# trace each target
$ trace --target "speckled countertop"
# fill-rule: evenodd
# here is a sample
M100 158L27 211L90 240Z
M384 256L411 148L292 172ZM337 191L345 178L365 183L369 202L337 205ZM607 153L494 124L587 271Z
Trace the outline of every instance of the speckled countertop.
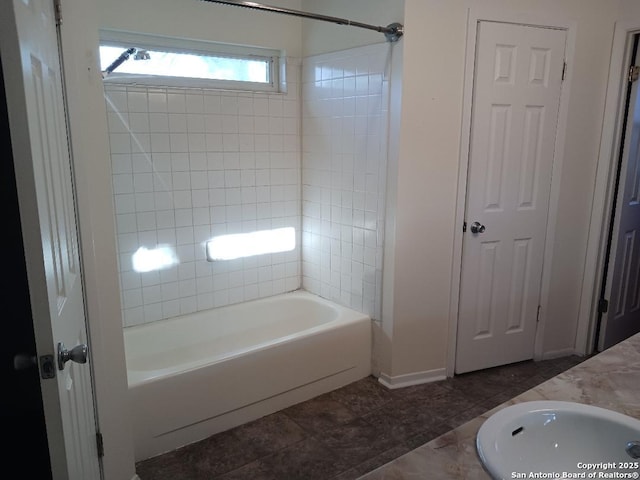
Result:
M591 358L455 429L437 438L360 478L360 480L441 479L489 479L490 477L484 470L478 457L475 446L476 435L483 422L496 411L512 404L537 400L553 400L570 401L607 408L640 419L640 333L629 339Z

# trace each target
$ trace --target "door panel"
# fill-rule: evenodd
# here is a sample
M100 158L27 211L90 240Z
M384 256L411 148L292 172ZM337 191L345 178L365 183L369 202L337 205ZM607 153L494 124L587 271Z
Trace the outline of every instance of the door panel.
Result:
M5 76L11 136L14 151L16 178L33 321L38 356L56 355L58 342L63 342L68 348L87 343L71 165L66 124L54 8L52 0L11 0L7 5L0 21L0 43ZM96 425L89 365L69 362L59 371L54 361L55 378L41 380L41 385L53 479L100 479L100 472L96 442Z
M640 331L640 100L638 80L632 86L628 116L626 140L623 154L619 193L614 223L614 236L612 240L612 247L609 274L607 281L605 298L610 300L608 312L603 314L599 346L599 350L603 350L619 342Z
M478 28L472 113L466 212L467 225L478 222L487 228L482 232L474 233L468 228L464 236L456 363L456 372L459 373L532 358L533 354L542 272L551 180L562 79L566 33L560 30L491 22L480 22Z

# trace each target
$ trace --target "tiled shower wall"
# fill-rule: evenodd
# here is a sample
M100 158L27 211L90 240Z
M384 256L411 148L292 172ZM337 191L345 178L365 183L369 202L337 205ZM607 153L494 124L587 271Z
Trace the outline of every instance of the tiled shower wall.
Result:
M287 68L288 94L252 93L195 89L128 87L107 84L105 91L108 114L124 325L129 326L295 290L300 287L300 62L289 58ZM298 236L295 251L236 260L208 263L205 257L205 241L216 235L269 229L294 226ZM171 247L180 262L176 265L159 271L139 273L132 269L132 255L139 247L154 248L159 245Z
M303 157L302 264L303 286L307 290L380 319L381 303L387 151L387 121L389 83L387 69L390 64L390 44L380 44L305 58L302 69L303 135Z

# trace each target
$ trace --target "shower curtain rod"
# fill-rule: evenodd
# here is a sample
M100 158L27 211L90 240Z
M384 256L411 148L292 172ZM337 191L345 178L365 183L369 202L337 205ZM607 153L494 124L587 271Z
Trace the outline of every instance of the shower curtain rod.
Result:
M404 26L399 23L392 23L385 27L372 25L353 21L341 18L328 16L274 6L262 4L254 2L238 0L201 0L206 2L230 5L264 11L289 15L329 22L337 24L357 27L376 31L384 34L389 42L395 42L404 34Z

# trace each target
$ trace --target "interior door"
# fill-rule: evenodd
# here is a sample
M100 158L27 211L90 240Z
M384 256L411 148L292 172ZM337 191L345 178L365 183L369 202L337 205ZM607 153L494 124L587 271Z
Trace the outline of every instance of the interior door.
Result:
M0 22L0 52L3 66L16 179L37 355L39 359L41 386L53 479L89 480L101 478L97 451L95 415L89 364L79 363L87 359L82 348L74 351L74 360L58 366L58 346L61 342L69 348L87 343L71 166L68 144L54 4L52 0L11 0L5 3Z
M550 190L563 71L566 34L564 30L491 22L479 22L477 37L466 204L466 230L464 234L456 359L456 372L461 373L533 358L539 303Z
M640 99L638 81L632 82L627 119L627 126L621 164L618 195L614 223L608 272L606 283L605 298L609 300L607 312L603 314L598 346L599 350L604 350L640 331Z

